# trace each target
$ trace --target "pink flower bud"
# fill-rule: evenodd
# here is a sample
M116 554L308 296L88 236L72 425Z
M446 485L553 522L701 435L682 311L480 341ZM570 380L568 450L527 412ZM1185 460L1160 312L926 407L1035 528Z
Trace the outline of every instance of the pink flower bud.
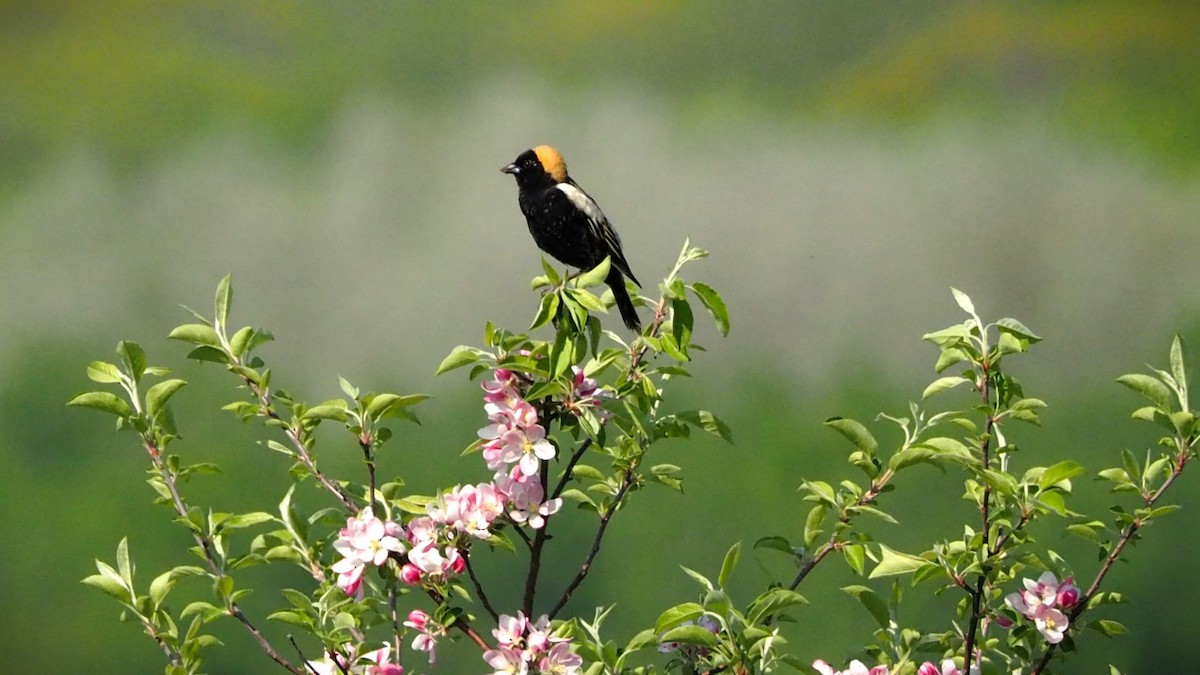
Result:
M451 565L451 571L456 574L460 574L465 571L466 567L465 559L459 555L455 555Z
M918 668L917 675L941 675L936 665L931 662L925 662Z
M410 585L415 585L420 583L421 579L421 572L419 568L410 563L406 563L401 569L400 574L400 578L403 583Z
M408 615L408 622L405 624L418 630L424 630L429 619L429 615L421 610L417 609L412 611Z
M1078 588L1068 583L1060 587L1057 594L1057 603L1060 607L1067 608L1072 607L1078 603L1080 598L1080 592Z
M1004 628L1009 628L1013 626L1013 622L1005 615L1001 614L997 614L994 619L996 624Z

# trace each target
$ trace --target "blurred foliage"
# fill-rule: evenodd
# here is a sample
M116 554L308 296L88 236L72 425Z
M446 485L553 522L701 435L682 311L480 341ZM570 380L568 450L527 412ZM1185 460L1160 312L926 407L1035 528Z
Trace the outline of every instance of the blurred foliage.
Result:
M159 672L162 656L99 595L77 583L125 532L147 570L174 564L180 529L147 515L141 451L94 416L65 410L63 403L85 386L80 369L122 337L134 337L187 380L206 380L163 340L173 303L196 299L177 292L180 279L265 268L243 296L278 294L270 328L300 314L306 324L280 336L279 357L295 370L317 371L328 388L304 393L313 402L336 390L334 374L356 363L339 355L385 313L407 326L415 300L394 290L413 280L380 271L408 268L442 282L427 297L450 294L434 267L454 267L440 234L467 235L413 207L426 184L407 190L402 217L387 200L366 213L393 230L396 220L439 223L422 242L392 234L339 259L344 232L380 225L342 203L365 197L345 187L367 183L401 163L366 163L327 185L316 181L240 192L235 188L282 165L225 153L185 172L154 162L224 132L265 139L272 149L316 150L350 97L377 94L434 115L454 108L474 86L507 77L537 77L568 98L629 87L684 121L689 114L769 119L776 128L812 121L845 126L850 138L877 124L888 142L896 129L966 117L997 131L993 174L975 171L975 156L909 152L880 160L837 147L816 159L876 185L865 192L822 180L828 167L784 162L780 183L734 186L757 200L807 178L818 186L803 204L751 215L749 245L784 252L805 244L809 257L751 271L732 265L730 278L746 278L730 306L739 318L758 312L750 330L832 365L837 382L804 380L754 359L754 341L722 371L700 369L679 403L710 406L732 424L738 445L699 441L691 446L684 495L650 496L612 531L612 549L646 560L672 559L712 574L728 544L775 532L799 537L804 521L796 488L802 477L836 477L847 470L820 420L839 414L868 419L877 411L902 412L920 386L890 381L885 358L910 355L888 324L873 327L861 353L842 314L804 325L782 322L760 298L825 309L847 297L835 250L852 249L857 279L890 305L900 279L923 291L912 270L928 263L900 245L927 236L949 272L1059 311L1064 323L1093 315L1092 332L1067 333L1061 325L1032 325L1054 342L1082 345L1023 381L1051 403L1037 441L1094 469L1124 446L1137 451L1154 440L1125 419L1131 403L1110 379L1159 353L1157 347L1104 364L1102 345L1128 330L1123 310L1170 302L1193 345L1198 325L1184 299L1196 294L1183 264L1171 265L1179 295L1153 295L1133 278L1155 280L1161 251L1187 251L1188 211L1157 192L1158 184L1131 182L1148 206L1103 182L1089 193L1071 182L1074 164L1039 163L1028 177L967 198L979 209L949 210L964 222L929 229L950 197L926 184L968 193L949 173L996 182L1026 166L1025 147L1007 153L1003 122L1035 117L1097 156L1144 155L1148 164L1195 176L1200 156L1200 7L1191 2L915 2L826 1L553 3L317 2L0 0L0 203L39 167L84 147L110 167L153 168L153 178L124 191L71 166L30 192L37 201L0 224L0 234L22 227L32 232L0 260L25 277L0 337L10 354L0 387L1 596L9 610L0 626L8 661L29 672ZM1088 635L1074 664L1080 672L1099 672L1110 661L1139 672L1200 670L1181 598L1194 598L1200 583L1171 571L1200 551L1187 517L1155 525L1117 580L1137 601L1119 611L1134 635L1112 642ZM195 461L217 461L235 481L194 481L196 497L228 509L250 508L257 490L282 495L279 458L253 444L261 436L217 410L229 392L197 385L184 392L204 414L184 420L179 451ZM478 392L468 387L440 390L429 378L402 384L438 395L385 469L430 489L460 481L466 461L456 456L478 423ZM573 601L579 608L621 598L615 616L629 625L647 624L667 595L693 593L689 580L674 567L630 565L620 556L599 556L593 580ZM872 621L836 588L852 580L831 570L805 591L822 611L800 616L812 658L845 653L863 643ZM924 510L963 508L957 493L915 495L901 487L897 516L916 538L957 535L927 531ZM216 673L264 672L262 658L231 625ZM399 345L373 353L375 387L391 385L409 333L389 327ZM1001 232L1014 247L993 270L946 241L1000 246ZM373 264L378 306L350 303L343 285ZM693 180L731 211L689 194L721 227L745 202ZM253 237L277 256L201 247L197 242ZM495 207L489 194L478 212L454 209L460 201L430 198L446 219L475 220ZM348 472L358 465L356 450L331 443L321 450ZM1053 171L1068 185L1032 198L1024 192ZM883 184L903 166L928 174L925 183ZM760 260L730 242L712 247L717 259ZM311 221L333 220L340 235L314 236L302 228ZM1121 246L1142 257L1096 256L1096 242ZM662 217L686 219L650 185ZM1080 485L1093 507L1108 500L1101 485ZM731 155L740 138L697 140ZM1124 244L1129 220L1155 229ZM114 299L106 304L76 289L100 285ZM463 133L465 128L425 125L416 134ZM806 269L831 281L796 288ZM135 334L109 332L113 320L136 323ZM453 325L459 340L487 317ZM760 166L753 156L732 163L740 174ZM931 328L937 313L905 306ZM191 265L200 258L218 259L219 273ZM542 121L558 123L574 109L566 105ZM1200 491L1189 484L1179 501L1192 505ZM1062 210L998 209L999 202ZM782 214L804 223L769 229ZM883 311L869 304L844 310L869 315ZM477 672L474 661L438 672ZM748 572L737 579L748 588L763 581ZM834 208L866 202L863 215ZM410 258L380 254L412 246ZM899 204L889 186L913 193ZM715 484L736 500L713 499ZM792 140L791 153L813 150Z
M764 1L731 6L724 2L466 3L449 8L442 3L210 2L119 0L98 5L54 0L7 0L0 25L0 132L10 179L40 157L76 143L94 145L119 162L139 162L219 123L250 126L254 131L301 147L312 141L349 93L377 91L439 105L475 82L520 72L553 82L565 95L606 81L656 92L684 109L731 101L785 119L800 117L912 122L947 112L987 117L1041 113L1079 138L1103 139L1110 147L1144 153L1185 170L1196 169L1200 148L1200 70L1189 66L1200 61L1200 6L1187 2L1096 3L1079 0L1028 3L819 1Z

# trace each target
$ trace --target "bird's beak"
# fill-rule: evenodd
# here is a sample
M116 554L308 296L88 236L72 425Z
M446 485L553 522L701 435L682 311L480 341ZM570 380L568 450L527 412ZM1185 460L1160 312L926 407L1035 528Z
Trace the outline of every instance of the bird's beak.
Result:
M515 163L504 166L501 168L501 172L511 174L517 174L521 171Z

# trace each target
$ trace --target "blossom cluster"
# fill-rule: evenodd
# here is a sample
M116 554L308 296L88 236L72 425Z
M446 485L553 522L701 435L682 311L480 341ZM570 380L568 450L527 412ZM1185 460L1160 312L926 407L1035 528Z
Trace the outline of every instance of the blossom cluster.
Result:
M507 369L499 368L493 372L492 378L483 382L485 409L489 423L477 432L483 441L482 454L488 468L496 473L491 484L497 496L501 513L505 509L512 520L539 530L545 523L545 519L561 509L562 499L545 500L545 488L542 484L539 470L542 462L555 458L558 449L546 438L546 428L541 425L537 409L523 398L521 381L517 374ZM588 387L594 392L596 387L594 380L577 381L575 388Z
M403 675L404 669L399 665L390 662L391 646L385 642L381 648L359 655L346 656L341 654L327 652L322 659L315 661L306 661L307 671L317 675Z
M381 520L374 516L372 508L368 506L355 517L349 518L334 544L334 549L344 557L332 566L332 571L337 574L337 585L348 595L355 595L361 598L363 576L368 566L383 566L391 553L402 554L407 550L401 540L405 536L403 528L395 522Z
M818 660L813 663L813 668L821 675L889 675L889 668L884 664L869 668L859 660L853 660L845 670L838 671L822 660ZM941 663L940 667L932 662L925 661L918 667L917 675L963 675L952 659L946 659ZM972 675L977 675L976 668L971 668Z
M436 660L436 648L437 640L446 635L446 628L432 619L428 614L418 609L410 612L403 625L414 630L417 634L411 645L412 649L429 653L429 661L432 665Z
M1061 582L1052 572L1046 571L1036 581L1028 578L1023 580L1024 590L1011 593L1004 599L1007 605L1028 619L1033 620L1038 631L1048 643L1057 644L1062 641L1069 626L1069 618L1062 610L1071 608L1079 603L1081 596L1080 592L1069 576Z
M888 675L890 669L885 665L881 665L869 668L859 660L853 660L845 670L835 670L827 662L817 659L811 666L821 675Z
M535 622L528 619L521 611L515 616L500 614L497 628L492 631L498 646L484 653L483 659L494 671L489 675L530 675L536 673L544 675L579 675L583 658L571 652L568 639L552 635L549 628L549 619L545 614Z

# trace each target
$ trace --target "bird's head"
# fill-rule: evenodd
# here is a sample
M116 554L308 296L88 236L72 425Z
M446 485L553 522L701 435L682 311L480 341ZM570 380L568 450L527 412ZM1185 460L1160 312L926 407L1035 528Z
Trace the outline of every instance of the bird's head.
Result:
M510 164L503 167L501 171L505 173L513 174L519 184L531 184L547 180L556 184L566 181L568 177L566 165L559 152L553 147L546 145L540 145L522 153Z

